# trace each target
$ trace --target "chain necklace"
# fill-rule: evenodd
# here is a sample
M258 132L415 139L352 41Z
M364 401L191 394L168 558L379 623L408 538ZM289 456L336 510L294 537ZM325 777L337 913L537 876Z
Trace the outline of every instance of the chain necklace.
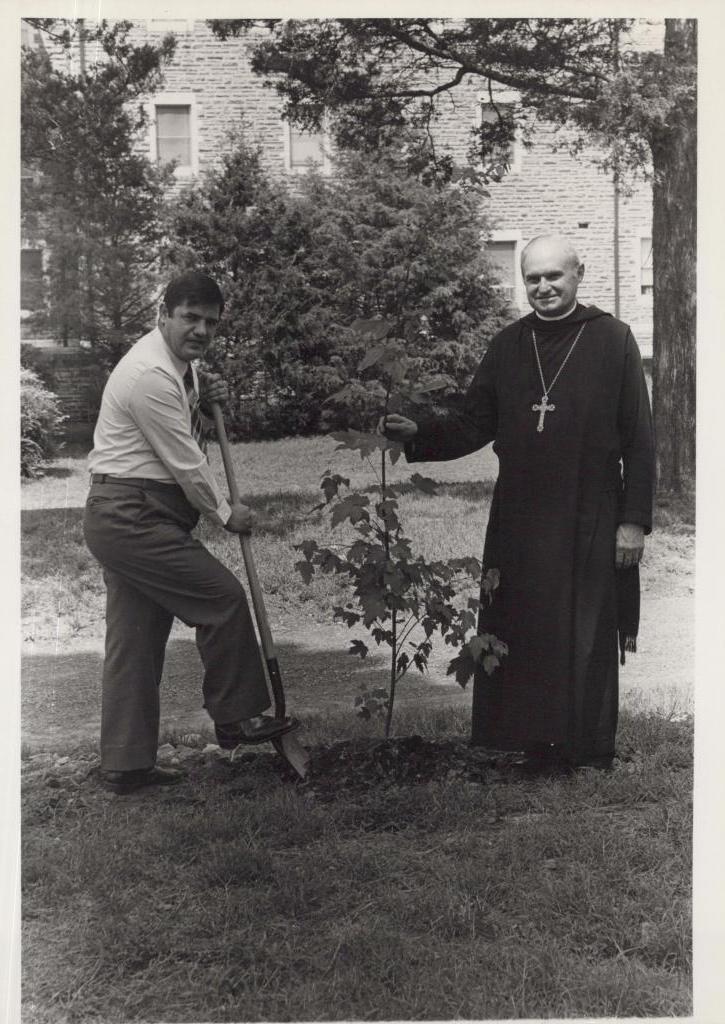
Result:
M555 375L547 387L544 379L535 332L532 327L532 336L535 355L543 392L541 402L532 405L532 410L539 413L537 432L542 432L544 428L544 418L547 412L555 411L555 405L548 403L549 394L565 366L575 347L586 325L585 321L581 326L573 342Z

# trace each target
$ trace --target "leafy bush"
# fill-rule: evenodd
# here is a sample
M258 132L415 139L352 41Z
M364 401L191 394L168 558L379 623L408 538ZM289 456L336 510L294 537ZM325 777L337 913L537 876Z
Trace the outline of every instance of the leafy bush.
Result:
M343 387L364 355L365 346L349 327L358 318L395 318L397 335L405 337L409 355L420 358L428 371L448 374L459 387L467 382L489 338L502 326L507 311L483 247L487 229L480 198L461 184L429 185L410 173L404 158L393 150L341 158L333 178L311 173L300 180L296 194L266 178L258 153L240 140L198 189L183 193L174 209L168 235L175 240L167 259L174 270L201 265L222 282L227 302L219 338L208 358L211 368L225 374L234 397L228 412L233 437L272 437L363 425L372 411L363 394L341 406L326 405L328 397Z
M343 576L349 585L351 600L333 609L333 618L353 628L363 624L376 644L390 648L389 688L363 689L355 703L362 718L384 713L386 738L390 732L397 687L411 667L425 674L436 633L452 648L461 650L449 663L448 672L464 687L479 665L490 674L508 652L507 646L490 633L471 634L475 629L481 601L470 597L464 605L461 596L474 580L481 583L481 597L489 601L498 585L498 570L485 571L475 556L430 561L414 550L400 517L399 499L404 489L390 483L389 471L402 455L403 447L376 432L342 431L333 434L339 449L356 451L374 467L373 459L379 457L376 499L364 491L349 491L350 480L328 469L320 481L331 530L349 522L347 542L323 548L312 538L294 546L304 556L294 566L308 584L316 572ZM447 385L443 375L428 376L419 361L406 355L405 339L390 337L395 323L375 319L355 321L350 330L362 341L371 343L353 378L332 397L337 406L364 394L382 417L411 403L419 408L431 404L434 395ZM408 483L426 495L436 494L434 481L414 472ZM370 646L358 638L351 640L350 653L366 659Z
M21 474L26 477L36 477L42 475L42 466L54 456L60 446L58 435L60 428L66 417L61 413L58 398L43 383L37 373L28 368L21 368L20 382L21 388Z
M31 173L25 178L22 200L23 234L41 240L48 255L44 270L46 307L41 321L58 341L84 337L94 344L105 339L112 349L143 333L152 319L157 278L157 252L164 242L162 213L166 188L172 180L172 168L155 166L138 148L138 137L147 130L148 116L142 98L154 92L162 82L163 69L176 47L173 38L167 35L158 46L133 44L133 23L125 21L88 23L59 19L46 25L60 51L70 56L84 40L89 61L80 72L60 60L52 60L44 47L23 49L21 61L21 147L23 164Z

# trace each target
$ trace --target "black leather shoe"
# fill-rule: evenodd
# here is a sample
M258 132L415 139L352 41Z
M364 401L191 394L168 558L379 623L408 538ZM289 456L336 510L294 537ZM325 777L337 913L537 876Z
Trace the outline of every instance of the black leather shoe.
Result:
M155 766L145 769L118 771L100 770L99 775L101 785L108 790L119 795L126 795L145 787L174 785L182 782L185 777L184 773L176 770Z
M215 723L215 731L218 744L222 749L231 750L242 744L257 744L273 740L296 728L299 724L296 719L290 717L276 718L269 716L261 715L253 718L238 722L225 724Z

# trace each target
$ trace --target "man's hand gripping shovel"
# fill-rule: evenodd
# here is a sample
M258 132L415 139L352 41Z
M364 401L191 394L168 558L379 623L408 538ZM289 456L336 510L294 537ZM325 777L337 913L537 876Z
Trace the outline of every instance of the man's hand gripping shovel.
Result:
M285 696L279 667L260 586L252 553L250 537L240 533L239 538L246 571L262 649L265 658L269 680L273 697L276 717L283 718L286 712ZM309 755L298 739L294 732L289 732L272 741L276 750L294 769L301 778L305 778L308 769ZM232 502L238 502L240 496L232 465L230 450L220 406L212 402L212 410L230 495Z

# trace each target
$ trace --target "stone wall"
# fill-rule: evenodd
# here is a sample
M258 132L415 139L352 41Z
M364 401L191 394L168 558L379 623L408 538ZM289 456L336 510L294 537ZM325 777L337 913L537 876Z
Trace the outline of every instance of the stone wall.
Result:
M499 239L516 241L517 251L536 234L558 231L573 239L587 268L580 298L615 313L615 199L612 177L596 169L593 149L573 158L566 149L554 149L560 140L549 124L535 124L534 143L529 150L518 141L512 168L500 182L489 185L490 197L485 200ZM227 143L230 129L243 127L246 137L261 147L263 160L270 174L294 183L294 176L286 165L285 137L286 127L281 115L281 103L272 87L250 71L249 50L260 32L245 38L218 41L202 21L190 21L177 28L177 51L165 74L164 91L173 94L194 94L199 174L216 164ZM652 203L650 186L640 182L631 193L619 198L619 316L631 325L645 355L651 355L652 329L652 296L642 295L640 277L641 239L651 237ZM481 113L482 82L471 79L456 89L435 128L436 141L460 160L465 160L471 131ZM159 40L165 23L137 23L138 41ZM522 313L529 309L519 282L515 298ZM496 95L502 102L516 98L500 91Z
M518 142L512 168L499 183L492 183L486 205L495 227L495 239L516 244L516 258L529 238L544 232L561 232L573 239L587 268L580 298L615 313L615 199L612 178L595 167L594 150L572 157L566 149L554 149L559 139L549 124L538 123L530 150ZM220 42L202 20L175 19L171 21L137 20L134 33L134 42L157 42L171 28L177 36L176 54L167 69L160 95L192 97L196 176L178 175L175 190L185 188L217 163L228 144L230 131L242 129L247 138L261 147L263 161L270 174L293 185L297 175L288 169L286 126L281 115L281 103L273 87L250 71L249 48L267 30L255 30L249 36ZM652 297L641 293L641 240L651 237L652 204L650 187L642 183L618 201L619 316L631 325L645 355L651 355L652 329ZM480 115L482 80L469 79L452 93L435 128L437 142L461 160L465 159L471 130ZM641 45L656 48L662 38L662 22L640 23ZM515 300L521 312L529 310L519 280L515 281ZM153 147L151 126L148 137L139 141L140 148L151 154ZM497 92L497 98L504 102L515 100L513 94Z
M230 131L242 129L249 140L261 147L265 165L273 176L282 177L285 172L285 123L281 118L280 104L275 92L250 70L249 53L253 43L266 33L255 30L247 37L220 42L202 21L193 21L188 31L177 34L177 46L174 58L166 71L163 90L169 93L194 93L199 165L201 173L218 162L220 154L227 148ZM158 34L147 28L145 35L149 42L158 38Z

